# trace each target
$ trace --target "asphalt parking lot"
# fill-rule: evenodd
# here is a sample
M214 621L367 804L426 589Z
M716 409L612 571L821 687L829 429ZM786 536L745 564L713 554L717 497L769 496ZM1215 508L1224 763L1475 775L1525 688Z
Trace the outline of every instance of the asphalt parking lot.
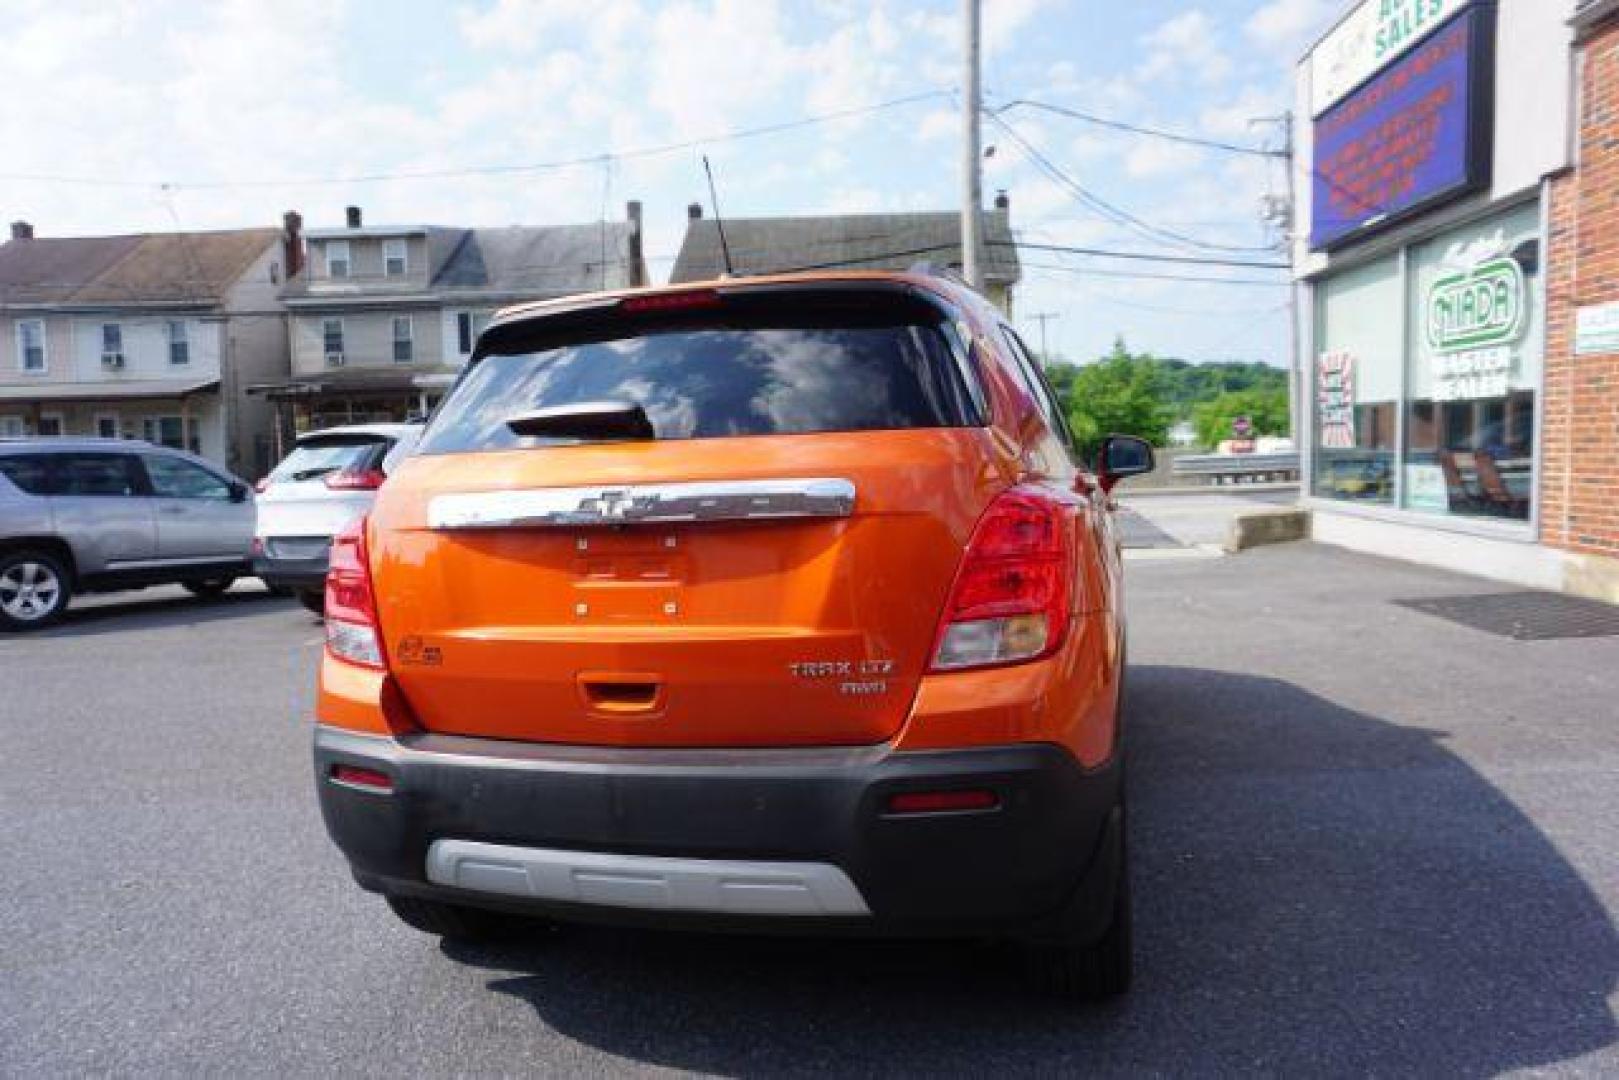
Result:
M556 1074L682 1070L722 1073L1489 1074L1521 1069L1587 1075L1619 1073L1619 999L1619 637L1519 643L1392 604L1397 599L1502 591L1499 585L1299 544L1232 557L1131 563L1131 788L1139 960L1136 992L1109 1007L1059 1007L1026 992L1013 954L989 946L815 942L577 930L497 948L444 947L395 923L379 900L353 887L324 835L312 796L306 744L320 626L298 607L244 586L213 605L161 591L101 599L47 634L0 639L0 809L9 879L0 897L0 1074L20 1076L96 1073Z

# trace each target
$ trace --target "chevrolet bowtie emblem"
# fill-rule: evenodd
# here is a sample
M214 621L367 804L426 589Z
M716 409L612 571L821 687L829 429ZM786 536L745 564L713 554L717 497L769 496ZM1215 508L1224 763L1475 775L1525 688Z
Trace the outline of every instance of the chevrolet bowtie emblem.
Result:
M625 520L636 503L629 489L603 490L596 500L596 512L602 518L608 520Z

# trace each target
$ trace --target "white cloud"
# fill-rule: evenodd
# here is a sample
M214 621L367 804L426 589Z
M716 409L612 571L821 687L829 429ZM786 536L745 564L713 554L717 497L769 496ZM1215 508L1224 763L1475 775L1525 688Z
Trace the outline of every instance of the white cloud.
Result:
M1201 8L1193 8L1171 18L1143 37L1142 43L1148 50L1148 56L1138 73L1141 80L1173 79L1187 74L1205 83L1217 82L1227 77L1233 68L1231 62L1216 41L1216 23Z
M1285 63L1296 59L1308 38L1324 30L1342 5L1338 0L1270 0L1251 15L1244 27L1246 35L1256 44L1268 50L1274 50Z
M1165 176L1184 176L1194 170L1199 164L1203 154L1195 148L1182 144L1153 139L1141 139L1130 149L1125 158L1125 172L1132 178L1141 179Z

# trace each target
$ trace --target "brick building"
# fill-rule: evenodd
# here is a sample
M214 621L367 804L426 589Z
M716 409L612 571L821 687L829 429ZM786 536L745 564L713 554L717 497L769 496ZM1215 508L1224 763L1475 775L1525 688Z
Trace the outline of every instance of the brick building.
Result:
M1572 66L1577 121L1571 168L1551 180L1547 286L1547 331L1541 485L1541 542L1567 554L1570 589L1619 601L1619 0L1586 0L1575 15Z
M1293 257L1300 295L1299 355L1304 491L1316 538L1356 549L1619 601L1619 0L1365 0L1352 4L1299 64L1295 175L1299 198Z

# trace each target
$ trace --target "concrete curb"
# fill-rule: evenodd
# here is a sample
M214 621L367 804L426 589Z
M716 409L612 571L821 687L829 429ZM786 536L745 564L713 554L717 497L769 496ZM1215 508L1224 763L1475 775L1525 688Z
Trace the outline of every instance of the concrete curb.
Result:
M1229 525L1225 551L1233 554L1253 547L1308 539L1310 535L1311 514L1308 509L1292 507L1241 512L1233 517Z

